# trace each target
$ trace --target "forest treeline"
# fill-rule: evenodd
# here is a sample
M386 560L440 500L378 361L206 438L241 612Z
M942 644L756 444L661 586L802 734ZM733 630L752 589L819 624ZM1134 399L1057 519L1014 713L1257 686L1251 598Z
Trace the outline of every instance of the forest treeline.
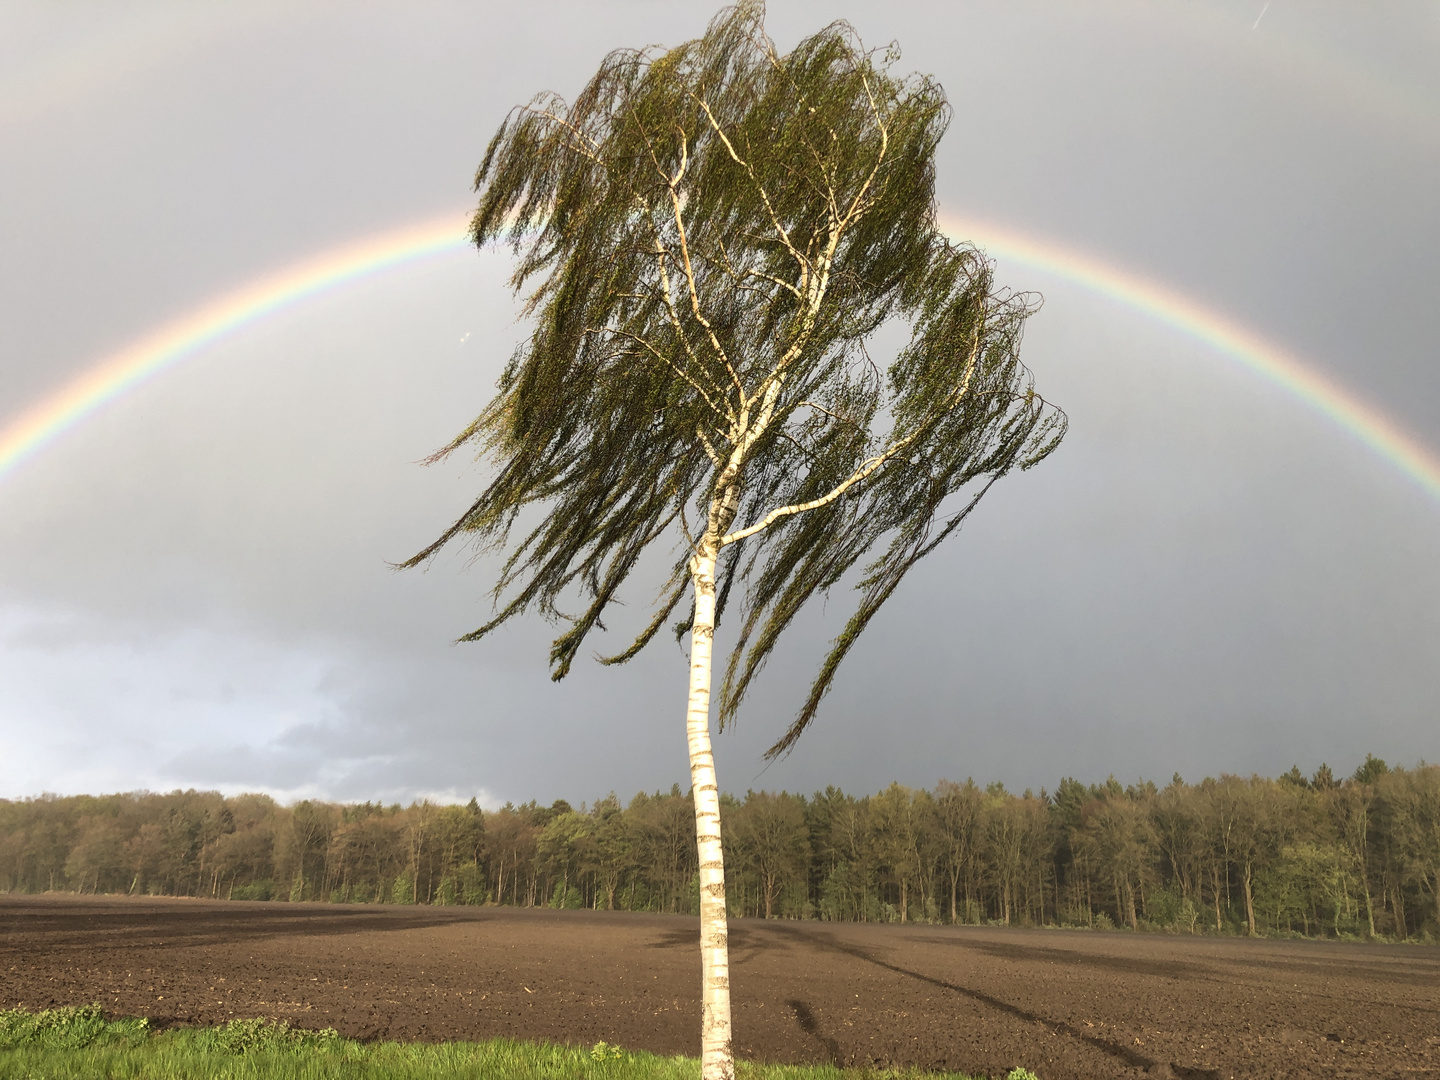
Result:
M855 797L832 787L808 797L759 791L724 799L729 899L732 916L907 922L991 923L1434 940L1440 936L1440 767L1393 768L1371 756L1352 776L1339 781L1325 765L1309 779L1296 769L1276 779L1228 776L1187 784L1177 775L1169 785L1061 782L1054 792L1012 794L1002 786L942 781L931 791L893 784L876 795ZM483 811L478 805L279 803L267 796L190 791L0 800L0 890L169 895L258 900L515 905L695 913L698 902L693 810L677 786L667 793L638 794L624 806L612 795L577 810L564 801Z

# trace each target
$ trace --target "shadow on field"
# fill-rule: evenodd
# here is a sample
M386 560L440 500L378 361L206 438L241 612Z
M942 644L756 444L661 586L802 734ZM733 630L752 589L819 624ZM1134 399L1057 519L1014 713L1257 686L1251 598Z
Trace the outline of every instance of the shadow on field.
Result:
M1047 1018L989 994L889 962L858 946L845 943L826 933L772 924L769 928L772 932L791 936L796 940L802 939L812 946L849 956L899 975L960 994L1027 1023L1039 1025L1082 1042L1131 1067L1163 1074L1158 1070L1165 1069L1183 1080L1215 1080L1219 1075L1218 1070L1189 1068L1157 1061L1109 1039L1082 1031L1066 1022Z
M468 913L461 915L434 908L412 909L382 906L297 905L268 902L232 902L220 909L208 904L190 906L181 900L162 909L126 910L121 904L50 911L33 909L9 914L9 931L45 947L94 949L98 943L115 949L150 947L166 944L217 945L288 936L305 937L432 927L483 916Z
M736 966L746 963L766 950L767 943L737 920L731 920L728 925L728 939L731 963ZM648 947L660 949L681 948L698 950L700 940L698 923L692 919L689 924L660 932Z
M837 1040L822 1034L812 1010L805 1002L792 998L785 1003L793 1010L797 1021L803 1031L826 1047L830 1063L838 1067L843 1064L841 1050Z
M1082 967L1098 967L1125 973L1182 979L1215 975L1214 970L1205 966L1183 961L1144 960L1001 942L968 940L957 936L915 938L925 944L979 951L1003 960L1018 961L1031 961Z

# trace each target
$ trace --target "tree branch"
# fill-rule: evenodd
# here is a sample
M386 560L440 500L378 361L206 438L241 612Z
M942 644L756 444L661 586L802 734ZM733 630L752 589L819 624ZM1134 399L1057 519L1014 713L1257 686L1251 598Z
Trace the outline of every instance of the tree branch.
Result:
M745 395L744 386L707 318L702 314L690 256L688 240L677 185L685 170L688 158L685 139L682 131L682 164L674 179L667 182L671 199L674 216L693 315L706 331L712 346L729 374L742 401Z
M828 416L837 421L852 426L858 426L856 421L838 414L815 403L808 401L800 401L796 407L807 407Z
M868 460L848 478L825 495L817 499L774 509L758 522L746 528L723 536L718 543L721 548L763 531L776 521L786 517L820 508L834 501L856 484L865 479L898 454L901 449L914 440L912 435L891 446L880 454Z
M714 131L725 147L731 159L745 170L765 206L773 227L781 241L800 267L802 278L802 285L808 278L810 268L807 260L795 247L788 232L781 223L763 186L757 178L751 165L740 156L714 116L707 102L703 99L691 94L691 96L705 113Z
M911 434L893 443L883 451L862 463L851 475L825 495L813 500L774 509L758 522L746 528L721 537L717 544L721 548L761 532L777 521L785 517L818 509L836 500L852 487L866 479L889 461L894 460L929 427L929 422L919 424ZM958 388L935 414L947 413L966 394L972 381L978 349L979 331L978 325L973 335L964 378Z
M574 150L598 164L602 164L598 152L602 145L591 137L582 132L566 119L556 115L548 110L527 105L519 107L523 110L545 118L562 127L591 145L594 150L586 150L580 147L570 147Z
M606 326L597 328L586 327L584 333L594 335L608 333L631 340L667 366L700 394L712 411L732 424L735 418L727 407L723 410L717 405L703 386L641 336L617 327Z

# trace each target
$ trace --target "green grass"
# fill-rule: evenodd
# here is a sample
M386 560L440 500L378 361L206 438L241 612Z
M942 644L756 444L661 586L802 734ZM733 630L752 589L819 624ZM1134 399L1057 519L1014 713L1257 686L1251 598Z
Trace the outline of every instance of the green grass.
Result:
M695 1080L700 1072L697 1058L659 1056L598 1043L591 1049L507 1040L429 1044L388 1042L362 1043L341 1037L333 1029L310 1031L259 1019L233 1021L219 1028L193 1028L154 1032L146 1019L106 1020L98 1005L31 1012L19 1010L0 1011L0 1080L382 1080ZM961 1074L807 1066L764 1065L741 1062L736 1080L971 1080ZM1016 1069L1007 1080L1035 1080L1032 1074Z

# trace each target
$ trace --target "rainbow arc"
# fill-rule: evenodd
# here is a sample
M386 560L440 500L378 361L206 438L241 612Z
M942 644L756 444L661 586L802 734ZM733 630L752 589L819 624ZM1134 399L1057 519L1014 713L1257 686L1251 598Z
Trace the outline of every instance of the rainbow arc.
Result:
M0 430L0 478L95 412L209 345L272 314L358 280L464 247L463 218L448 215L344 245L250 282L166 324L92 366Z
M467 242L462 217L450 216L419 223L335 249L263 277L206 304L103 359L0 429L0 479L97 411L218 340L276 312L361 279L463 248ZM976 243L990 253L1063 278L1192 337L1277 386L1326 417L1419 485L1429 495L1440 500L1440 457L1389 418L1298 357L1234 321L1150 279L1143 278L1093 256L992 223L941 214L941 225L949 235Z
M1410 478L1433 497L1440 499L1440 455L1350 390L1290 352L1230 318L1155 281L1127 271L1094 256L985 221L962 218L941 213L941 226L949 236L971 240L992 255L1008 258L1072 282L1157 321L1205 345L1265 379L1330 420Z

